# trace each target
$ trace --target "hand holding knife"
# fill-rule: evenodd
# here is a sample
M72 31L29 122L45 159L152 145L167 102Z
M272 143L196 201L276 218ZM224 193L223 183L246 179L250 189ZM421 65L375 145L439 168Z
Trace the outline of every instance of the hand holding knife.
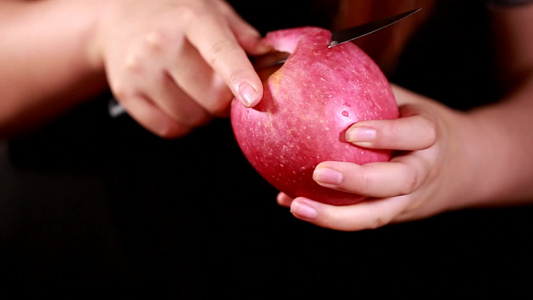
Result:
M423 8L418 8L389 17L338 31L332 32L332 36L329 48L346 43L375 32L385 28L398 22L403 19L420 11ZM274 51L267 54L253 58L253 63L256 70L272 67L278 65L283 64L290 54L291 53L276 51ZM125 109L113 98L111 98L108 107L108 111L111 117L115 118L125 113Z

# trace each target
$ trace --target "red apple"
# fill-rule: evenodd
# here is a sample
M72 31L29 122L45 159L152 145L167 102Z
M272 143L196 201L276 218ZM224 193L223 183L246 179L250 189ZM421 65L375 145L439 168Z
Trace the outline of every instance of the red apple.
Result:
M291 53L289 57L282 67L270 74L263 74L264 95L260 103L252 108L248 108L237 101L233 101L231 109L231 122L236 139L245 156L251 164L270 184L294 198L301 196L325 203L337 205L345 205L357 203L364 200L363 196L334 190L320 186L312 178L313 170L322 161L341 161L359 164L389 161L391 151L365 149L345 141L345 130L358 121L376 119L393 119L398 117L398 108L389 83L380 69L371 58L353 43L346 43L328 49L332 33L325 29L313 27L300 27L269 32L265 38L265 42L277 50Z

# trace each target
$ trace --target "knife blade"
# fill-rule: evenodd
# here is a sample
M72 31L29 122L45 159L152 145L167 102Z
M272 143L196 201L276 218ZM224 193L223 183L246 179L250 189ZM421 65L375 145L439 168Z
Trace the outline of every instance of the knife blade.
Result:
M413 10L407 11L399 14L352 27L338 31L332 32L331 40L328 46L330 48L363 37L390 26L415 13L419 12L423 8L418 8ZM253 64L256 70L264 69L283 64L290 55L290 53L279 51L273 51L264 55L258 56L253 58Z
M409 16L419 12L422 8L416 9L398 14L397 15L374 21L342 30L338 31L332 32L332 36L329 48L357 39L375 32L390 26Z

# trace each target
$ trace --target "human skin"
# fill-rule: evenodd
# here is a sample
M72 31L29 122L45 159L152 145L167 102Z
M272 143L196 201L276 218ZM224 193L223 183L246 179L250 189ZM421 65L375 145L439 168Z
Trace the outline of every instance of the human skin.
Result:
M262 85L245 54L264 54L258 33L242 20L222 0L92 0L42 0L38 1L0 0L1 49L0 56L0 137L6 137L41 123L89 98L109 85L129 114L149 130L163 137L170 138L183 135L208 121L212 115L224 115L233 96L253 107L262 96ZM533 108L533 49L530 31L533 26L533 4L509 9L494 9L498 36L506 38L499 53L506 54L501 70L502 78L512 78L509 94L498 103L466 112L455 111L436 102L398 87L394 87L402 118L394 121L372 121L356 123L347 133L347 140L364 147L404 150L404 154L396 157L390 162L360 166L346 163L324 162L316 168L315 178L319 184L332 188L367 195L376 199L351 206L335 207L300 198L292 200L282 193L278 197L278 203L289 208L296 217L317 225L333 229L351 231L380 227L386 224L424 218L448 210L479 206L520 204L532 198L533 158L530 154L533 144L531 112ZM195 78L191 70L201 73ZM199 82L193 78L211 79Z
M63 112L109 87L117 99L131 116L150 131L164 138L172 138L184 135L207 122L214 116L226 116L233 96L247 105L254 105L262 96L262 85L247 56L265 53L268 49L261 46L259 33L239 17L225 1L219 0L42 0L38 1L0 0L0 22L2 45L0 55L0 137L7 137L37 125Z
M533 127L533 43L530 32L533 27L533 5L491 9L495 20L496 34L501 37L505 36L505 42L499 44L499 51L506 54L501 64L501 77L513 79L502 83L509 87L509 92L497 103L464 112L453 110L421 95L393 86L402 117L396 120L368 121L356 123L346 132L346 139L359 146L378 149L382 148L401 150L402 154L385 163L372 163L365 165L336 162L324 162L315 167L314 180L325 187L366 195L374 200L348 206L333 206L302 198L292 199L283 193L279 194L277 200L280 205L289 207L295 217L319 226L342 231L353 231L378 228L387 224L426 218L442 212L470 207L505 206L529 203L533 197L533 158L530 154L533 148L533 137L530 132Z

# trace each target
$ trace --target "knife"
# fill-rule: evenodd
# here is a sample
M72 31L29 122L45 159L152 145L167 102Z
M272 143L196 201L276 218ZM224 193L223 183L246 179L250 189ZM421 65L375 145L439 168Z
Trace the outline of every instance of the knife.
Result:
M409 16L419 12L422 8L411 10L389 17L373 21L338 31L332 32L331 40L328 46L328 48L334 47L341 44L352 41L390 26ZM253 64L256 70L264 69L276 66L277 65L283 64L290 55L290 53L279 51L273 51L263 55L253 58Z
M394 24L407 17L420 11L423 8L420 8L405 12L404 12L394 16L381 19L360 25L346 29L338 31L332 32L332 36L331 41L328 47L329 48L357 39L375 32Z
M328 47L329 48L360 38L385 28L398 22L403 19L420 11L422 8L407 11L393 16L348 28L343 30L332 32L331 42ZM274 51L267 54L253 58L253 64L256 70L270 68L284 63L291 53L278 51ZM125 109L113 98L111 98L108 105L108 111L111 117L115 118L125 113Z

